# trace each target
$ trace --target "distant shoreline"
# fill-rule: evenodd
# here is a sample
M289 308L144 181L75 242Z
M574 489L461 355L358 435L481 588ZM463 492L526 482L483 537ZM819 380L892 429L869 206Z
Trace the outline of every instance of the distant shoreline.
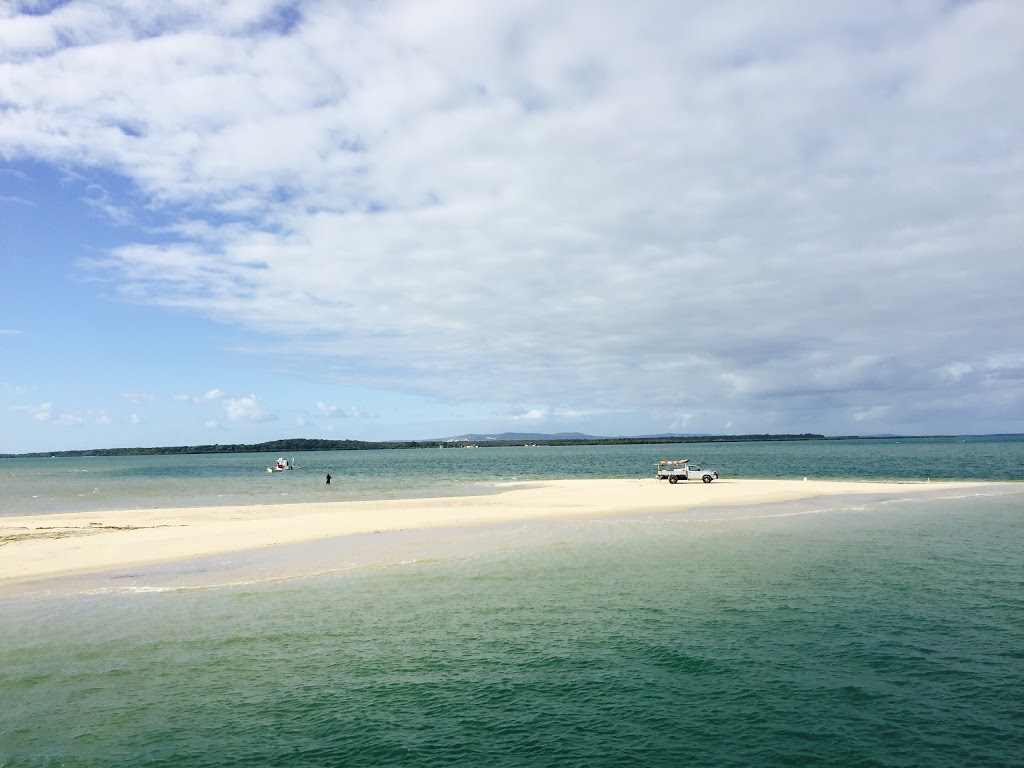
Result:
M661 444L694 444L748 442L773 442L859 440L949 439L955 437L1022 437L1019 433L1000 433L980 435L855 435L829 436L808 433L803 434L721 435L703 435L693 436L675 435L640 437L595 437L565 438L554 436L525 435L514 437L499 437L476 436L438 440L406 441L373 441L308 439L304 438L286 439L253 444L214 444L210 445L90 449L0 454L0 459L21 458L64 458L106 456L189 455L248 453L282 453L355 450L393 450L431 448L495 447L542 446Z

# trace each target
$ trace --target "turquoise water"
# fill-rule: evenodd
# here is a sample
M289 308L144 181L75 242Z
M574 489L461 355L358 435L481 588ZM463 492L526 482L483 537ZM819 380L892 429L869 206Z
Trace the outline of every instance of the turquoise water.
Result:
M1020 493L947 499L874 501L830 509L794 503L764 507L753 516L698 520L685 516L569 522L495 532L495 540L442 557L310 578L272 581L240 587L94 594L9 601L1 605L0 766L478 766L1020 766L1024 748L1024 511Z
M979 479L1024 480L1024 437L966 437L887 440L858 440L609 446L523 447L315 452L290 456L302 470L269 474L265 470L277 457L271 454L15 459L0 460L0 516L125 508L175 507L451 495L486 492L498 481L559 478L621 478L653 476L655 463L660 459L689 458L718 470L723 477L885 479ZM329 487L323 483L327 471L335 478Z
M642 516L368 535L51 582L0 599L0 767L25 766L1021 766L1024 753L1024 487L1002 481L968 492L867 495ZM965 476L992 466L990 478L1015 479L1021 468L1021 441L841 442L814 454L815 444L736 444L680 447L650 446L378 452L307 457L311 473L265 474L268 455L95 460L27 466L54 480L52 509L82 503L61 484L93 472L104 505L129 506L155 497L172 503L207 498L226 478L237 477L240 499L261 494L306 493L388 495L403 487L424 493L489 488L493 480L555 476L647 476L655 459L683 454L732 476L882 476L915 480L953 462ZM316 458L344 467L338 486L323 487ZM406 487L380 471L407 461Z

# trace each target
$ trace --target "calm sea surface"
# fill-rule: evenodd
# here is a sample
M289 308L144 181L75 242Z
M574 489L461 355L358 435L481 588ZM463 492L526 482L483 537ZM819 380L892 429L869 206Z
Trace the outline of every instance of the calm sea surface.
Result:
M563 521L346 539L99 576L0 601L0 766L1023 766L1024 756L1024 488L1008 480L1021 480L1020 440L937 441L437 450L296 455L304 470L267 476L268 456L2 461L0 469L23 501L3 495L6 513L126 506L295 500L441 493L486 491L494 480L542 477L647 477L657 459L688 456L729 476L933 479L960 477L1000 480L979 492L855 497L594 521ZM338 480L326 489L321 474L329 470Z
M654 445L381 450L298 453L287 458L302 469L292 472L266 473L278 456L264 453L215 455L12 459L0 459L0 516L128 508L173 507L436 496L485 493L500 481L563 478L629 478L653 476L658 459L689 458L702 466L716 468L722 477L905 480L945 479L1024 480L1024 436L999 438L985 437ZM333 475L331 487L323 482L328 471Z

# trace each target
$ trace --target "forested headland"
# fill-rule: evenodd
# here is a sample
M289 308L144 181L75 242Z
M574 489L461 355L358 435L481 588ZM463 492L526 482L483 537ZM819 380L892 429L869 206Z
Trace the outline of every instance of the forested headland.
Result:
M465 438L423 441L386 441L376 442L353 440L334 440L301 438L285 439L253 444L222 444L183 446L116 448L38 452L19 454L0 454L0 458L115 456L245 453L269 453L288 454L300 452L354 450L386 450L428 448L494 447L524 445L523 439L479 438ZM533 438L528 441L532 445L606 445L775 441L791 441L839 439L817 434L781 435L764 434L760 435L629 437Z

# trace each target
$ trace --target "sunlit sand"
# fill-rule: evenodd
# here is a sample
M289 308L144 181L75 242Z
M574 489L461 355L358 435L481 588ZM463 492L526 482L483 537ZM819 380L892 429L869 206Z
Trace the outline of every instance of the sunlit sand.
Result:
M649 479L543 481L502 485L496 494L464 497L170 509L145 509L0 518L0 584L112 570L363 533L490 524L549 519L596 518L620 515L669 513L701 507L731 507L781 502L822 496L891 494L897 498L925 492L977 489L987 484L962 482L922 483L723 479L707 484L693 481L676 485Z

